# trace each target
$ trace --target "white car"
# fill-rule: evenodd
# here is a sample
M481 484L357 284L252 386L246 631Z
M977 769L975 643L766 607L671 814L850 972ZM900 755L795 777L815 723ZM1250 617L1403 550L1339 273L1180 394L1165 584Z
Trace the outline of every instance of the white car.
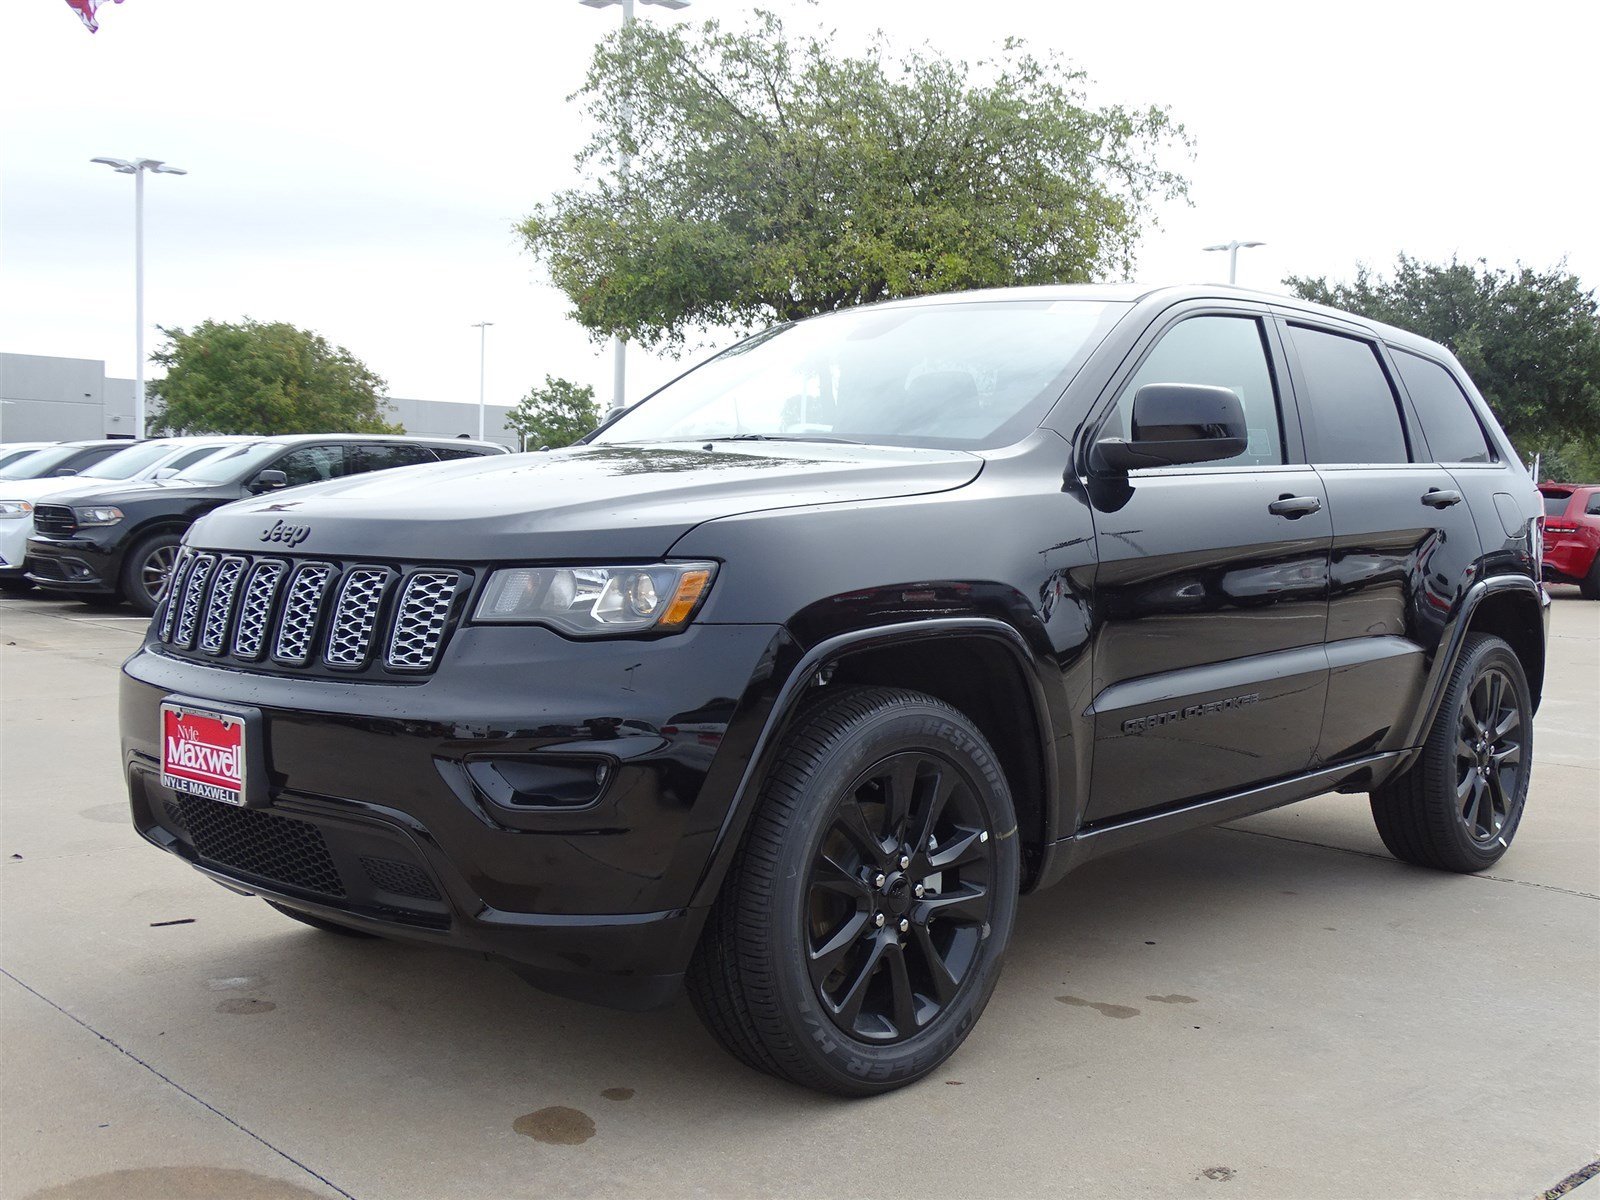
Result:
M85 492L100 484L122 487L129 482L150 481L170 477L222 451L259 439L252 437L219 435L155 439L134 443L74 475L24 479L0 479L0 590L7 592L27 591L32 585L23 577L26 541L32 530L32 508L37 499L62 491Z

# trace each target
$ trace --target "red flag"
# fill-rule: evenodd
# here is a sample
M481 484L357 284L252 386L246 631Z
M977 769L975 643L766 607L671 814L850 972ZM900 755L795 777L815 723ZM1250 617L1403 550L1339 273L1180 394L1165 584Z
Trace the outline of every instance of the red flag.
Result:
M97 10L106 0L65 0L78 15L91 33L98 31L98 25L95 14ZM120 4L123 0L113 0Z

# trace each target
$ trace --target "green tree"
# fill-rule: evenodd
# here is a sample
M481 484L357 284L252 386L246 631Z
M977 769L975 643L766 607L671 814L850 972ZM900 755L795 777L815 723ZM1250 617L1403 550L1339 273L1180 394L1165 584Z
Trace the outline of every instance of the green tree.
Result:
M1430 264L1402 254L1388 279L1359 266L1352 283L1330 282L1325 278L1286 278L1285 285L1303 298L1361 314L1414 332L1449 347L1476 383L1521 455L1543 457L1542 477L1600 478L1600 321L1594 292L1561 267L1541 272L1519 265L1513 270L1491 268L1483 261Z
M192 330L161 328L166 341L151 359L168 370L164 378L149 383L150 433L272 434L338 432L404 432L384 420L386 382L343 347L334 346L321 336L285 323L262 323L247 318L241 323L206 321Z
M506 424L517 432L523 449L556 448L568 446L598 426L601 417L592 386L578 386L567 380L546 375L544 386L531 389L506 416Z
M681 344L688 328L786 320L879 299L986 286L1083 281L1127 272L1157 202L1186 194L1186 180L1161 164L1168 151L1189 146L1182 129L1164 109L1089 105L1086 76L1055 54L1037 58L1015 39L975 65L917 50L894 55L880 36L860 56L840 52L830 34L791 35L777 15L759 9L747 29L637 22L602 41L576 94L596 132L577 158L590 181L539 204L517 229L573 304L573 316L597 337L619 334L645 344Z

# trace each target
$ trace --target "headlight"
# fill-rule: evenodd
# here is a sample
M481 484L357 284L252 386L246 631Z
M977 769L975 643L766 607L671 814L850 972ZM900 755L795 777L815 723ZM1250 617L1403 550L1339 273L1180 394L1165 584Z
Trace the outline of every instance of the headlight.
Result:
M516 567L497 570L491 575L473 618L480 623L540 623L572 635L587 636L636 632L671 632L685 628L707 594L717 566L710 562L686 562L636 566L573 567Z
M87 506L73 509L76 522L80 527L109 526L122 521L124 513L118 508L111 506Z
M29 502L20 500L0 500L0 519L27 517L31 515L33 505Z

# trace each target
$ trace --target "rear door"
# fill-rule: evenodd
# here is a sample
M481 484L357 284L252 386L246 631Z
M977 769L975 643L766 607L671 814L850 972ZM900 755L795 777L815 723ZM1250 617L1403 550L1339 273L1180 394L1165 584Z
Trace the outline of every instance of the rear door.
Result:
M1088 487L1096 529L1094 668L1095 747L1087 822L1093 823L1239 790L1304 771L1317 744L1327 675L1323 649L1331 527L1321 478L1304 461L1280 348L1267 312L1247 306L1196 305L1170 310L1147 333L1112 387L1096 436L1126 435L1133 394L1148 382L1176 382L1228 386L1241 396L1250 429L1249 445L1238 458L1215 464L1131 471L1125 478L1090 480Z
M1404 404L1395 383L1395 369L1379 343L1359 328L1292 314L1280 326L1289 358L1308 457L1323 480L1333 520L1327 648L1330 671L1326 712L1316 762L1333 763L1402 747L1443 629L1472 578L1481 547L1471 508L1449 470L1432 461L1414 416Z

